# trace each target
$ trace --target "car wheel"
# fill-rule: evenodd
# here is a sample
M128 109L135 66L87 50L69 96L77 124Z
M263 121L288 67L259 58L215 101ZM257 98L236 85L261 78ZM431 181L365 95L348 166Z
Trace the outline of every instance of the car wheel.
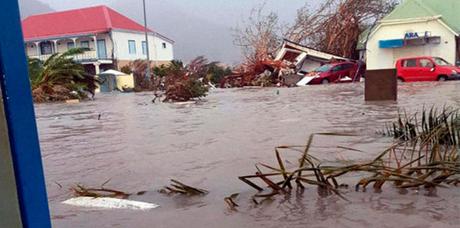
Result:
M403 79L398 77L397 80L398 83L404 83L404 80Z
M447 81L447 77L445 76L440 76L438 79L438 81Z
M321 82L321 84L329 84L329 80L327 79L323 79Z

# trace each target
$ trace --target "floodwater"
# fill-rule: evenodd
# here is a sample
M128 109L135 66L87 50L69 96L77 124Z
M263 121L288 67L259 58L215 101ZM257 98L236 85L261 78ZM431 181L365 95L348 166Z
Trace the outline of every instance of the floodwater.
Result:
M324 161L361 161L370 159L378 154L392 141L375 134L385 123L394 119L401 108L414 112L425 106L460 105L460 82L405 84L399 87L399 102L367 103L363 101L363 84L351 84L316 86L303 88L233 89L212 91L205 101L197 104L151 104L151 94L100 94L95 101L85 102L78 104L41 104L36 106L36 111L53 225L60 227L252 227L457 227L460 222L460 188L440 188L434 193L412 190L401 192L386 184L382 192L342 190L349 202L334 196L320 197L315 187L308 187L303 193L278 196L255 206L251 201L251 196L257 192L236 178L241 175L255 174L254 163L276 164L273 148L279 145L305 144L309 134L320 132L342 132L355 133L357 137L317 137L310 152ZM106 187L130 192L147 191L144 195L131 197L131 199L160 204L159 208L148 211L112 210L80 208L61 204L70 197L69 187L77 183L97 187L110 179ZM171 177L187 184L209 190L210 194L201 197L165 196L156 191L169 183ZM240 206L237 211L230 211L222 199L234 193L241 193L236 201ZM284 158L294 163L300 154L288 152ZM350 147L367 151L363 153L341 149L336 146ZM353 187L356 180L345 180Z

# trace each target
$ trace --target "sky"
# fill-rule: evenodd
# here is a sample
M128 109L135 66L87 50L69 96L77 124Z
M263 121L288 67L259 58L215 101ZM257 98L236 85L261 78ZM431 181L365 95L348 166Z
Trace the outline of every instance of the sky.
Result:
M265 3L266 10L277 12L282 23L292 22L295 16L297 9L301 7L308 1L311 6L316 6L320 0L146 0L148 20L149 27L158 32L166 36L175 40L175 57L186 62L199 55L205 55L208 59L220 61L229 64L233 64L238 63L241 59L241 54L240 49L233 44L233 33L232 29L244 23L244 19L249 17L250 10ZM142 0L37 0L46 4L51 8L58 11L104 4L141 23L143 22L142 11ZM23 0L23 6L30 0Z

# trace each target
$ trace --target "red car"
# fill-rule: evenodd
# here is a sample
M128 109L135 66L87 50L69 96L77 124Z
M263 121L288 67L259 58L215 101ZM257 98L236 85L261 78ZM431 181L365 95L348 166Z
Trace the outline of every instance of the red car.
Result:
M399 59L396 63L398 81L403 82L426 81L438 81L455 80L460 79L460 68L453 65L449 63L445 60L439 57L423 56L425 57L419 57L407 58Z
M317 68L311 72L306 75L305 78L300 81L297 85L302 86L308 84L321 84L336 83L355 82L359 82L361 78L362 72L364 72L365 67L364 64L360 64L352 62L339 62L335 63L326 64L322 66Z

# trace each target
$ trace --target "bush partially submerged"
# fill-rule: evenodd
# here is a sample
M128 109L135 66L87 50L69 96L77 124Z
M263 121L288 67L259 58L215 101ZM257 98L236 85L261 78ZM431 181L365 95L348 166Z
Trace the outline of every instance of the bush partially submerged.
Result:
M164 69L165 79L165 102L186 101L197 98L203 97L207 95L208 89L207 81L206 77L208 73L210 64L206 58L200 56L191 61L188 65L184 65L181 61L174 61L170 64L168 68Z

